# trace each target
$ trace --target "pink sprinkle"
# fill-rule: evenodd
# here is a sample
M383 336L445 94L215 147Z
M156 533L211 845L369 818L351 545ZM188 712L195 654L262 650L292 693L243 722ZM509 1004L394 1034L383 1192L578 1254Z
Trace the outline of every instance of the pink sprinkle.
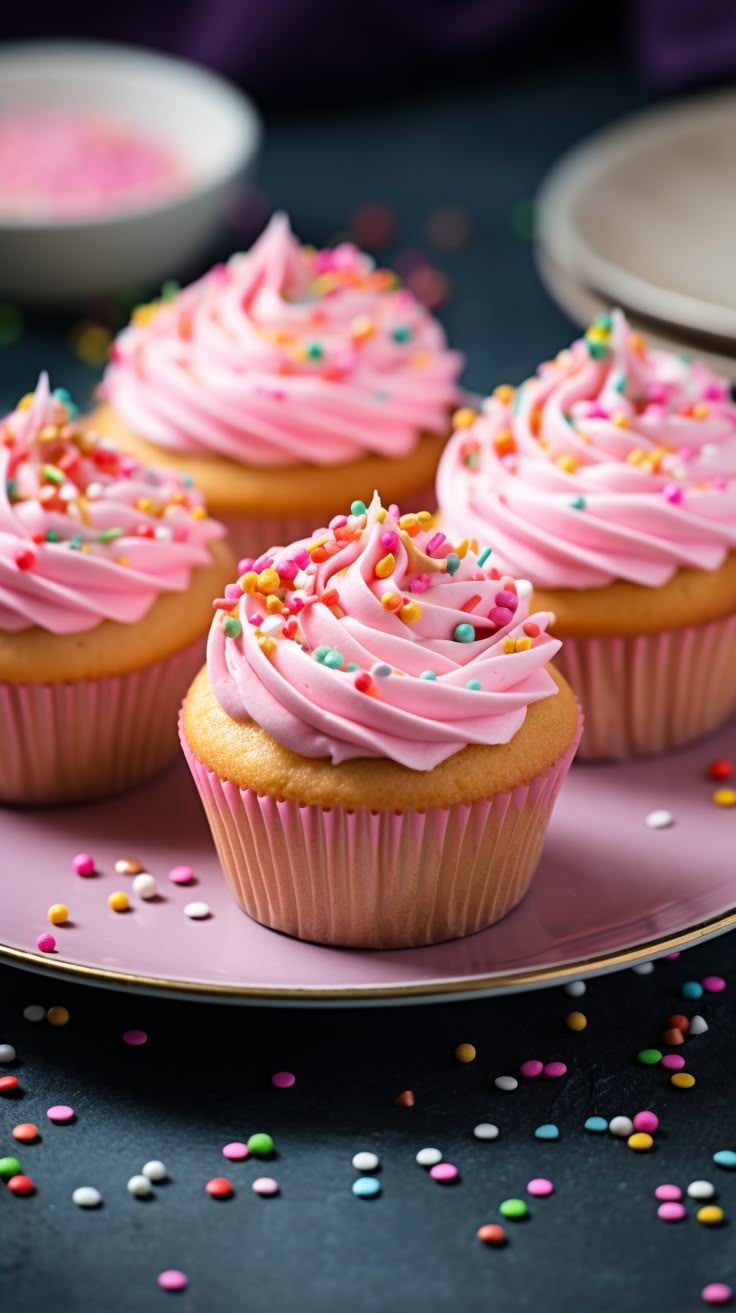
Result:
M541 1075L544 1069L544 1065L540 1060L533 1059L523 1061L520 1067L520 1073L523 1077L530 1078L535 1078Z
M677 456L679 460L686 463L693 460L697 455L698 453L696 448L690 445L685 445L677 449Z
M73 1108L67 1105L55 1105L47 1110L47 1115L48 1119L56 1123L62 1124L71 1121L75 1116Z
M445 540L446 536L440 532L434 534L426 545L425 550L426 554L430 556L440 547Z
M662 491L664 498L672 504L679 504L683 499L683 490L679 485L673 484L666 484Z
M249 1157L249 1150L246 1144L241 1142L231 1142L224 1146L222 1153L227 1159L234 1161L239 1161L244 1160Z
M224 591L225 599L232 601L238 600L242 595L242 590L238 584L227 584Z
M551 1195L554 1191L554 1185L548 1178L533 1178L527 1185L527 1192L534 1197L545 1197Z
M657 1209L657 1215L661 1220L669 1222L675 1222L683 1220L686 1215L686 1210L683 1204L678 1202L662 1202Z
M668 1054L663 1057L660 1065L667 1070L680 1070L684 1068L686 1064L684 1057L678 1054Z
M188 884L192 882L194 878L194 874L193 870L190 866L182 865L171 868L168 877L170 881L176 884Z
M258 627L262 624L264 617L260 613L249 615L249 621L253 627Z
M274 1178L264 1177L259 1177L254 1180L252 1184L252 1190L257 1194L263 1196L272 1196L278 1193L279 1189L278 1183Z
M54 936L48 932L43 932L36 940L36 946L39 951L48 953L54 951L56 947L56 941Z
M343 515L336 515L330 521L328 527L334 531L335 529L344 527L348 524L347 516ZM279 569L279 573L281 573L281 569Z
M271 1079L272 1085L278 1088L284 1089L292 1087L295 1083L296 1078L293 1073L286 1071L279 1071L274 1073Z
M663 1202L679 1202L682 1197L682 1191L680 1187L673 1184L662 1184L657 1186L654 1192L657 1199Z
M410 590L415 593L423 593L427 591L428 583L424 578L420 576L413 579L410 584Z
M241 575L250 572L253 568L254 563L253 558L243 558L238 563L238 575Z
M562 1077L567 1073L567 1066L562 1062L556 1061L544 1065L543 1070L544 1077L551 1079Z
M587 405L586 416L588 418L595 418L608 419L610 412L598 403L590 403Z
M398 546L399 538L395 531L386 531L381 537L382 546L388 551L393 551Z
M126 477L130 477L138 470L139 465L136 459L127 455L126 457L121 458L119 465L119 471Z
M95 873L95 862L93 857L88 853L78 853L72 860L72 865L75 872L81 876L88 876Z
M664 383L658 382L652 382L647 389L647 396L650 401L661 404L667 402L668 392L667 387Z
M273 565L273 556L265 555L258 558L253 565L253 570L259 573L269 568Z
M305 548L301 548L295 553L293 558L300 570L306 568L310 562L310 558L308 553Z
M171 1292L177 1292L186 1289L188 1285L188 1278L182 1271L174 1269L168 1269L160 1273L157 1278L157 1283L161 1289Z
M726 989L726 980L718 976L709 976L703 979L702 984L705 991L712 993L719 993Z
M449 1183L453 1182L458 1178L459 1174L458 1168L449 1162L442 1162L430 1168L429 1174L434 1180L444 1183Z
M713 382L708 384L705 388L703 394L704 399L714 401L725 399L727 393L726 389L717 379Z
M681 955L679 951L677 951L670 954L666 955L665 960L675 960L679 959L680 955Z
M651 1111L646 1110L637 1113L632 1120L636 1131L652 1134L659 1128L659 1118Z
M131 1046L141 1046L146 1044L148 1040L148 1035L144 1030L138 1029L129 1029L123 1033L122 1038L124 1043Z
M295 560L291 559L283 562L279 565L278 572L281 578L288 580L293 580L298 572L298 567ZM344 519L346 517L336 517Z
M394 503L391 503L388 509L389 513L393 518L398 520L400 517L400 509L398 505Z
M725 1304L731 1301L733 1292L731 1287L724 1283L719 1282L706 1285L701 1292L701 1297L704 1302L712 1304Z
M499 628L502 628L509 624L513 618L513 613L509 608L501 606L496 606L490 609L488 618Z

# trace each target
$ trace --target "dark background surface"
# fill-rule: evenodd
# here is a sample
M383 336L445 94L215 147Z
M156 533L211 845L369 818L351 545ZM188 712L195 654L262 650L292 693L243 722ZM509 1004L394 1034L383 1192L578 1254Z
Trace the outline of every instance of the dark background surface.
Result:
M645 978L628 972L592 982L583 1001L571 1000L558 988L508 999L361 1010L263 1009L169 1002L64 984L9 968L0 969L0 1041L16 1045L22 1096L0 1098L0 1154L16 1151L38 1190L27 1200L0 1190L0 1305L17 1313L46 1308L145 1313L173 1301L183 1313L286 1310L514 1311L532 1309L683 1313L702 1307L699 1291L708 1281L736 1281L732 1225L706 1229L693 1218L670 1227L657 1220L653 1188L663 1181L713 1180L727 1214L736 1214L736 1177L711 1163L713 1151L736 1145L732 990L689 1006L678 996L682 980L734 971L736 944L733 935L661 964ZM484 392L499 381L515 381L567 342L574 331L537 282L528 239L529 201L547 167L565 147L605 122L652 101L654 95L616 62L592 55L566 62L558 57L553 66L490 68L485 76L404 96L385 93L339 110L309 109L268 115L259 183L271 203L288 209L301 239L322 242L344 230L355 207L368 200L385 201L398 219L397 239L379 258L427 245L424 228L429 213L443 202L460 205L472 220L472 237L457 253L430 253L455 290L441 313L453 343L467 354L466 384ZM34 383L41 366L85 403L96 375L68 348L68 330L90 307L48 321L31 316L18 342L0 349L0 401L5 409ZM663 1070L637 1065L637 1050L658 1042L666 1016L679 1010L704 1013L711 1029L684 1049L697 1087L676 1091ZM662 1124L654 1153L636 1155L624 1142L582 1130L590 1114L628 1114L654 1107ZM474 1237L478 1225L499 1220L498 1204L541 1174L556 1182L552 1199L530 1202L530 1220L508 1224L505 1250L489 1250ZM570 1074L561 1081L526 1081L514 1094L500 1094L491 1082L529 1057L566 1060ZM220 1148L257 1130L273 1134L279 1157L270 1165L226 1164ZM381 1155L383 1194L370 1202L352 1197L352 1154L373 1148ZM129 1197L125 1182L151 1157L165 1160L172 1178L149 1203ZM448 1188L430 1181L413 1156L433 1144L460 1168L461 1180ZM72 1019L64 1029L26 1023L21 1011L30 1002L67 1005ZM185 1294L167 1296L156 1287L156 1275L168 1266L184 1269L191 1282ZM105 1206L92 1213L75 1208L70 1193L84 1183L101 1189ZM13 1124L30 1119L41 1127L42 1143L24 1149L9 1137ZM56 1128L46 1121L45 1108L61 1101L76 1107L76 1124ZM251 1179L263 1173L277 1176L281 1197L261 1200L250 1192ZM237 1188L231 1201L212 1201L203 1184L225 1174ZM485 1119L500 1125L501 1137L489 1145L473 1140L472 1127ZM579 1036L564 1028L564 1015L581 1006L590 1024ZM141 1050L125 1046L120 1033L140 1025L151 1037ZM549 1120L561 1127L559 1142L535 1141L533 1128ZM461 1040L477 1045L477 1061L462 1067L452 1055ZM293 1090L274 1090L269 1076L281 1068L296 1073ZM393 1096L409 1086L417 1095L414 1109L394 1107ZM4 879L23 896L22 870L3 868Z

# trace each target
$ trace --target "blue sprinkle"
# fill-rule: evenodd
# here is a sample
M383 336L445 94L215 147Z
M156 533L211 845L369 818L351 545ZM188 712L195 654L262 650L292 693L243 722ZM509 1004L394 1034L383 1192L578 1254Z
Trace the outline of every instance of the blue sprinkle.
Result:
M449 553L446 559L446 569L448 574L452 576L455 574L460 567L461 561L459 557L454 553Z
M327 645L320 645L312 654L313 657L318 663L323 664L326 658L330 653L332 649Z
M332 669L339 669L344 663L344 658L342 654L335 649L331 649L324 658L322 664L326 667Z
M596 1115L590 1117L585 1121L584 1128L590 1132L601 1133L608 1130L608 1123L606 1119Z
M490 556L492 551L491 547L485 547L477 558L478 564L481 568L483 566Z
M76 417L79 413L79 409L73 401L69 392L66 388L61 387L53 390L52 395L56 400L66 407L70 418Z
M71 549L80 550L83 544L83 539L81 535L76 535L69 540L68 545Z
M405 343L411 340L412 336L412 330L410 326L399 326L392 331L392 336L395 341L399 343Z
M435 681L437 677L436 673L430 670L421 672L420 677L421 679Z
M350 511L353 516L360 516L367 513L367 509L365 504L362 500L358 499L351 503Z
M361 667L356 663L352 662L347 665L346 670L348 673L358 671Z
M357 1178L352 1185L352 1191L355 1196L361 1198L371 1198L375 1197L381 1193L381 1184L379 1180L373 1177L366 1177Z
M725 1168L732 1169L736 1168L736 1151L729 1149L717 1151L713 1156L713 1161L718 1165Z
M558 1139L560 1133L558 1127L554 1124L543 1124L534 1131L535 1138L542 1140L554 1140Z
M470 679L466 685L467 688L473 690L480 690L481 686L480 682L476 679Z
M698 981L687 981L681 986L681 996L687 999L693 1000L701 998L704 992L703 987Z
M468 623L460 623L455 628L453 632L453 637L455 641L463 643L469 643L474 641L476 637L476 632L474 626Z

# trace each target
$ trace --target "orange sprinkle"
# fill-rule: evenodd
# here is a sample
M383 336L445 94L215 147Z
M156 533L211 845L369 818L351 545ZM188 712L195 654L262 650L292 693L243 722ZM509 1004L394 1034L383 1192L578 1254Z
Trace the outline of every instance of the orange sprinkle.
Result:
M333 588L329 589L321 596L320 601L327 606L333 606L339 602L339 595L337 589Z
M325 548L320 546L312 549L310 555L313 562L320 564L329 559L329 555Z
M381 604L384 609L391 613L398 613L404 604L404 599L398 594L389 592L382 595L381 600Z
M710 408L704 403L697 403L693 405L692 410L693 417L700 419L707 418L710 414Z
M493 397L501 403L507 405L513 401L515 394L515 388L507 384L503 384L496 387L493 391Z
M464 407L455 411L451 421L453 429L466 428L472 426L477 417L477 412L470 408Z
M471 542L466 538L455 547L455 555L459 557L462 561L467 554Z
M512 431L507 428L501 428L495 435L493 439L493 445L494 449L499 456L503 456L515 453L516 449L516 445Z
M481 595L474 595L465 602L460 609L464 612L468 613L473 611L478 604L482 601Z
M629 340L629 344L632 351L638 356L643 358L646 354L647 348L646 338L641 333L631 333Z
M266 657L268 657L272 654L276 647L275 640L267 636L262 636L257 639L259 647Z

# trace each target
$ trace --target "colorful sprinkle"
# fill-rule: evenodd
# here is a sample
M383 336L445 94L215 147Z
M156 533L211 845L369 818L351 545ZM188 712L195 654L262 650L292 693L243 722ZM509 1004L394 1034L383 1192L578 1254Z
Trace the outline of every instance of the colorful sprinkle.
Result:
M9 1075L0 1077L0 1093L5 1094L9 1094L15 1092L19 1087L19 1082L18 1077Z
M12 1194L20 1196L27 1196L35 1193L35 1187L31 1178L26 1175L18 1174L10 1178L7 1182L7 1188Z
M636 1131L652 1134L656 1132L659 1126L659 1118L652 1112L647 1109L636 1114L633 1119L633 1124Z
M170 1292L178 1292L187 1288L188 1284L188 1278L183 1271L175 1269L168 1269L161 1272L157 1278L157 1283L161 1289Z
M697 1221L704 1225L720 1225L725 1219L725 1214L722 1208L716 1205L706 1205L697 1210L696 1215Z
M114 869L117 874L134 876L142 872L144 869L143 865L139 859L135 857L123 857L116 860L114 864Z
M555 1061L545 1064L543 1070L543 1076L548 1079L555 1079L560 1078L566 1074L568 1069L566 1064L560 1061Z
M724 758L714 760L709 766L708 773L711 779L721 781L729 779L733 773L734 769L733 761Z
M43 932L36 940L36 947L41 952L49 953L54 951L56 947L56 941L54 936L48 932Z
M143 1029L130 1029L123 1032L122 1037L123 1042L127 1045L137 1047L145 1045L148 1040L148 1035Z
M706 992L713 993L718 993L723 992L726 988L726 981L722 977L716 976L706 976L702 982L703 988Z
M697 1180L689 1184L687 1188L687 1194L689 1197L699 1201L706 1201L715 1197L716 1191L714 1186L709 1182L705 1180Z
M717 1151L713 1155L711 1160L719 1166L731 1170L736 1169L736 1151L729 1149L725 1149Z
M554 1191L554 1185L548 1178L535 1178L527 1183L527 1192L534 1197L542 1198L551 1195Z
M684 1220L686 1216L686 1210L683 1204L679 1202L662 1202L657 1209L657 1215L661 1220L669 1222L676 1222Z
M443 1156L441 1151L432 1147L427 1147L420 1150L416 1155L416 1163L422 1167L429 1168L436 1166L442 1161Z
M201 920L209 918L211 914L210 907L206 902L200 901L195 901L186 904L183 910L185 915L190 919Z
M379 1166L379 1158L374 1152L368 1151L360 1151L353 1156L352 1161L352 1165L355 1170L362 1172L372 1172L377 1170Z
M296 1078L293 1073L286 1071L278 1071L272 1075L271 1082L274 1087L281 1089L291 1088L296 1083Z
M72 865L75 872L79 875L85 877L95 874L96 869L94 858L88 853L78 853L72 860Z
M479 1240L486 1244L494 1246L500 1246L506 1243L507 1238L505 1230L500 1225L492 1224L485 1224L478 1228L476 1235Z
M724 1283L717 1282L715 1283L710 1283L701 1289L701 1299L707 1303L717 1305L725 1305L731 1301L733 1292L731 1287Z
M61 925L67 922L69 918L68 908L64 904L58 903L50 906L47 913L47 917L50 923L56 926Z
M588 1131L594 1133L602 1133L609 1129L609 1124L604 1117L593 1115L586 1119L583 1127ZM627 1130L627 1134L631 1133ZM614 1131L614 1134L619 1133Z
M247 1142L247 1146L251 1154L258 1156L268 1156L274 1151L274 1142L270 1134L262 1132L251 1134Z
M567 1028L575 1032L580 1032L587 1028L587 1017L582 1012L576 1011L572 1011L565 1017L565 1024Z
M673 1074L670 1078L670 1083L677 1088L684 1089L691 1089L696 1083L696 1078L691 1074L684 1071L680 1071Z
M357 1198L367 1199L377 1197L381 1192L381 1181L374 1177L360 1177L352 1183L352 1192Z
M266 1177L259 1177L254 1180L251 1187L252 1191L258 1195L264 1197L274 1196L279 1193L279 1187L278 1183L274 1178Z
M54 1105L47 1110L47 1118L56 1124L63 1124L71 1122L75 1116L73 1108L67 1105Z
M718 806L728 808L736 806L736 790L729 788L723 788L715 791L712 796L712 801Z
M95 1208L100 1206L102 1202L102 1195L95 1187L87 1186L80 1186L75 1189L72 1194L72 1200L78 1207L85 1208Z
M651 812L645 817L645 823L648 828L655 829L659 829L668 828L674 824L674 818L671 812L663 809L659 809Z
M499 1129L495 1124L489 1123L480 1123L474 1127L473 1133L476 1138L483 1141L489 1141L497 1139L499 1134Z
M523 1077L528 1078L538 1078L542 1073L545 1065L537 1059L527 1059L520 1066L520 1072Z
M32 1123L22 1123L15 1126L12 1131L13 1137L20 1142L27 1143L34 1143L39 1137L39 1132L37 1126Z
M639 1052L637 1056L637 1061L643 1065L656 1065L660 1063L663 1055L660 1050L652 1048L650 1049L644 1049Z
M454 1049L454 1055L458 1062L465 1064L473 1062L477 1055L476 1047L469 1043L461 1043Z
M654 1189L655 1196L659 1201L666 1202L679 1202L682 1198L682 1191L679 1186L672 1184L661 1184Z
M232 1183L226 1178L216 1177L209 1180L205 1186L205 1190L212 1198L221 1199L227 1199L234 1193Z
M499 1206L499 1213L508 1220L524 1220L528 1215L528 1208L525 1201L517 1198L510 1198L502 1202Z
M701 998L704 992L703 987L700 982L694 981L687 981L682 984L680 992L682 996L690 1000L695 1000Z
M241 1161L249 1158L249 1151L247 1145L241 1142L230 1142L223 1147L222 1153L228 1160L235 1161Z
M18 1159L10 1156L0 1158L0 1178L8 1179L21 1173L21 1165Z
M558 1139L560 1134L559 1129L555 1124L548 1123L537 1127L534 1132L535 1138L547 1141L552 1141Z
M636 1132L629 1136L627 1142L629 1148L636 1151L648 1151L653 1147L654 1141L651 1135L643 1132Z
M108 897L107 901L110 908L117 913L125 912L130 909L130 903L128 895L123 891L114 891Z
M633 1122L629 1118L620 1115L615 1117L609 1122L608 1127L609 1131L614 1135L621 1138L629 1138L634 1132Z
M70 1012L66 1007L59 1005L55 1005L48 1009L46 1016L47 1023L56 1027L64 1026L70 1022Z

